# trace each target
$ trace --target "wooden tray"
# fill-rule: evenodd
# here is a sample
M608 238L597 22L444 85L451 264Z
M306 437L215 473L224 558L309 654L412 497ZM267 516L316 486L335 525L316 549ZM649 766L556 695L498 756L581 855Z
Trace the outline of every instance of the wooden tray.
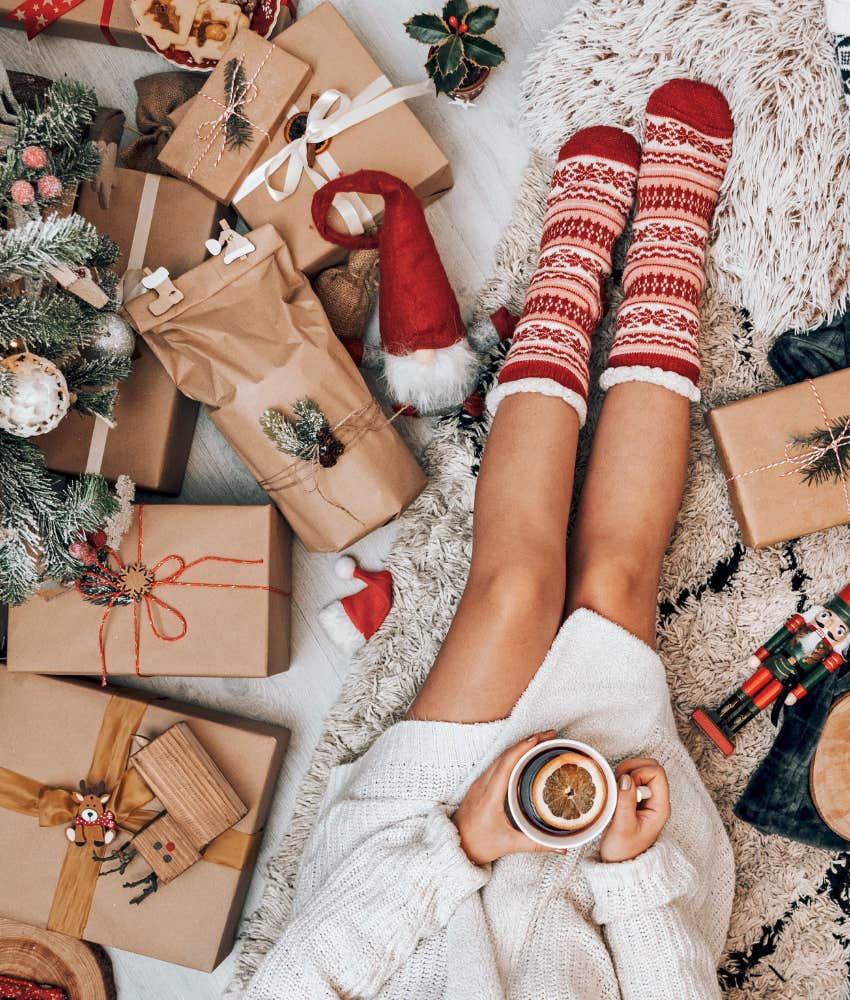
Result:
M115 1000L116 994L110 960L103 949L61 934L0 917L0 973L63 988L68 996L68 1000Z
M824 823L840 837L850 840L850 692L838 698L831 707L810 767L810 792L812 800Z

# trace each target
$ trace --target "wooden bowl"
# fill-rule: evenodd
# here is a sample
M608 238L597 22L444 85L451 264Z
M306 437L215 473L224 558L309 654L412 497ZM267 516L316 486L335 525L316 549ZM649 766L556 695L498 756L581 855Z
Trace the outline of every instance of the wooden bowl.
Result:
M831 707L822 731L821 736L810 766L810 792L814 805L826 825L840 837L850 840L850 742L847 735L850 730L850 694L845 694L837 699Z
M60 987L66 991L69 1000L115 1000L116 995L110 960L103 949L61 934L0 917L0 973L19 978Z

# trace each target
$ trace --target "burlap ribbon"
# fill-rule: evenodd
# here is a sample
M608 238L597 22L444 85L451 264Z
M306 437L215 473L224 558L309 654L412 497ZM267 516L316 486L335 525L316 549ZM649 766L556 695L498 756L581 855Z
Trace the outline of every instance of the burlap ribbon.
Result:
M131 741L141 724L149 704L136 699L112 696L108 700L94 747L86 782L90 787L102 782L111 793L109 807L115 816L117 827L133 835L157 816L160 811L144 808L155 796L135 768L127 768ZM80 938L84 935L96 889L100 866L92 857L90 849L69 843L59 872L46 928ZM35 817L41 828L71 825L79 807L71 792L48 786L37 780L0 767L0 808ZM204 853L203 861L241 870L253 864L259 844L260 832L249 834L230 829L209 845Z

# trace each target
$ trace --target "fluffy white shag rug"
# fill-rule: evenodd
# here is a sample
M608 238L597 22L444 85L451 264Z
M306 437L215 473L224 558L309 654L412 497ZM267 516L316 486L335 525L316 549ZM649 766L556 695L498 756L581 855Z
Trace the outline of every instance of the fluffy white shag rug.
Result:
M745 657L801 601L823 600L847 582L850 532L846 526L762 551L743 549L703 413L711 407L773 386L765 354L774 337L786 329L812 327L847 297L850 236L850 131L820 0L582 0L540 47L525 79L525 115L535 148L510 225L499 247L493 278L482 292L479 319L503 303L518 312L535 260L552 160L563 140L580 127L601 123L624 126L640 137L646 100L659 83L686 75L719 86L729 101L735 120L734 152L716 217L703 315L703 403L694 409L690 478L661 583L659 641L681 730L730 830L739 867L736 903L720 980L733 1000L847 999L850 946L847 859L758 832L732 816L733 805L774 734L767 720L750 726L735 755L725 759L690 728L686 717L696 705L714 705L742 675ZM430 486L403 518L390 563L395 582L396 603L381 632L359 653L303 785L292 827L271 864L263 904L243 926L238 970L228 996L236 997L286 923L294 875L330 767L361 754L378 734L402 714L430 666L463 587L468 567L474 477L487 428L468 417L440 422L426 457ZM595 368L598 372L611 337L610 323L597 338ZM595 394L583 440L587 447L600 400Z

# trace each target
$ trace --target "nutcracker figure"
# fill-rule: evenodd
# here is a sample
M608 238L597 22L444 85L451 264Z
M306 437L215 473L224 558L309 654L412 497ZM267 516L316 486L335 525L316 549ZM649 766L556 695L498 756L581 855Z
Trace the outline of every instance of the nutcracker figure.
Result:
M748 665L754 671L716 711L697 709L690 718L726 756L734 751L733 738L735 734L766 708L772 706L772 721L777 722L782 706L791 706L801 699L815 686L844 664L844 654L850 645L850 584L822 606L818 605L791 616L778 631L749 658Z

